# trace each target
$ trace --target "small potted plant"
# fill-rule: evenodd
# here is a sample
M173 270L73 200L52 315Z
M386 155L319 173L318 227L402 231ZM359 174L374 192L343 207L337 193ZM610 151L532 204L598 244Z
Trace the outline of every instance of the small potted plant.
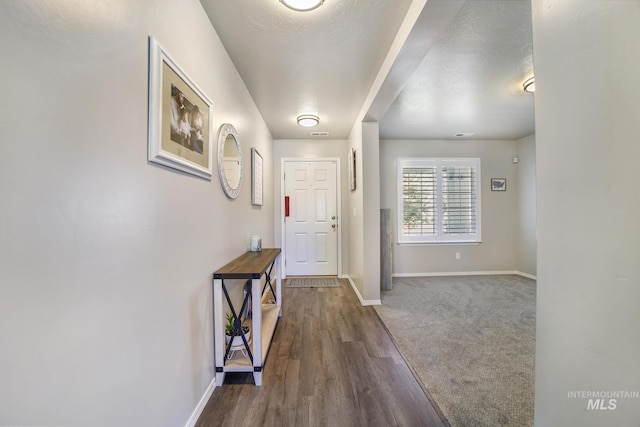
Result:
M226 343L228 344L231 339L233 338L232 346L242 346L244 345L242 337L238 331L234 331L234 318L231 313L227 313L226 318L227 322L225 326ZM242 332L244 335L248 344L250 337L250 330L249 326L243 323L241 326Z

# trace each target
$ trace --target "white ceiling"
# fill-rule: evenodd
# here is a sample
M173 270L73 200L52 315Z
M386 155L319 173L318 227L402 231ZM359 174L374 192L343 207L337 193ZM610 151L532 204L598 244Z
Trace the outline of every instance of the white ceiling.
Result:
M295 12L285 7L277 0L200 0L203 6L275 139L310 139L310 132L329 132L330 139L346 139L363 106L404 19L411 7L424 2L419 0L326 0L320 8L307 12ZM522 82L533 74L530 0L428 0L366 116L380 121L380 136L384 139L455 139L455 133L473 133L472 139L515 139L534 133L533 96L522 92ZM314 128L300 128L294 120L299 114L317 114L322 122Z

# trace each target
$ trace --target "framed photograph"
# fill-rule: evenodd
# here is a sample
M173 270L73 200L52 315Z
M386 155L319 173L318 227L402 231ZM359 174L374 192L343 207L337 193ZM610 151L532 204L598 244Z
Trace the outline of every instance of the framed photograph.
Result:
M351 191L356 191L356 153L355 148L351 148L349 153L348 164L349 172L348 170L349 180L349 187Z
M212 134L212 102L187 76L160 45L154 37L150 35L149 42L148 157L149 161L207 179L211 179L213 167Z
M492 178L491 181L491 191L506 191L506 179L504 178Z
M263 202L263 158L255 148L251 148L251 173L252 179L251 202L252 205L262 206Z

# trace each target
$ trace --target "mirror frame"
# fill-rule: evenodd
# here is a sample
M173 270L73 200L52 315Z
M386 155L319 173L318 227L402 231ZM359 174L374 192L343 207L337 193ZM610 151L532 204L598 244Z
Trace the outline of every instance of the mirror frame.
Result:
M217 150L218 154L218 171L221 184L224 192L229 198L234 199L238 197L241 188L243 172L242 174L243 164L242 153L241 148L236 130L232 124L224 123L220 128L218 138ZM238 153L239 163L239 177L237 187L231 187L225 173L223 160L224 154L225 144L228 136L232 136L235 142Z

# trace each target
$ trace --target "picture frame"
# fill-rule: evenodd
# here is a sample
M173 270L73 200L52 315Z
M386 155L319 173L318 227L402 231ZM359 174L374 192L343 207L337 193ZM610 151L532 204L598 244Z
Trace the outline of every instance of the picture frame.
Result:
M148 135L148 161L206 179L211 180L213 169L213 157L212 102L193 82L162 47L154 37L150 35L149 40Z
M491 181L491 191L506 191L507 184L506 179L507 178L492 178Z
M251 148L251 175L252 179L251 200L251 205L262 206L263 202L263 158L256 148Z
M349 152L348 165L349 170L348 171L349 181L349 185L350 191L356 191L356 150L352 147Z

